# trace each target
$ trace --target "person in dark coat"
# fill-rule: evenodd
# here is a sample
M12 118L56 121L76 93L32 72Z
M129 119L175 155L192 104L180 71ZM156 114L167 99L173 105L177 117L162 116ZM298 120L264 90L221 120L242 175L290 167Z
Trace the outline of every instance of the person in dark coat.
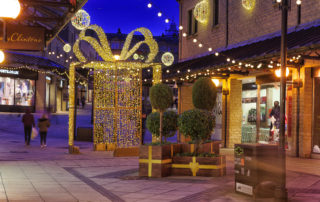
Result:
M23 115L22 120L22 121L24 125L25 139L25 143L26 145L30 145L31 134L32 128L33 127L35 126L34 116L31 113L30 109L27 109L25 114Z
M46 139L47 135L48 127L50 127L50 123L48 118L47 118L45 114L43 114L41 118L38 121L38 125L40 134L40 138L41 148L45 148L47 146L46 143Z
M275 124L276 129L279 129L280 127L280 110L279 101L275 101L274 104L274 108L273 106L272 110L270 114L270 118L271 117L273 116L275 119L276 120L274 124ZM272 123L270 128L271 130L273 126Z

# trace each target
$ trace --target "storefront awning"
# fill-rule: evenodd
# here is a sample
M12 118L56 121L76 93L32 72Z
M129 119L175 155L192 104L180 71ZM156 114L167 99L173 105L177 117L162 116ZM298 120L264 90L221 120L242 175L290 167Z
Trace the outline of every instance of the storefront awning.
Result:
M221 67L232 66L236 65L227 62L225 58L230 57L238 62L243 61L256 62L267 61L274 57L279 57L280 53L280 45L281 37L280 32L278 32L237 44L228 47L224 49L218 50L220 54L219 56L215 56L214 52L208 55L184 61L178 63L168 68L171 72L165 74L166 70L163 71L163 78L172 78L181 77L184 75L194 72L199 72L204 71L207 69L217 69ZM303 25L289 29L288 36L288 50L289 54L297 54L312 49L320 49L320 19L319 21Z
M56 69L60 71L65 70L67 69L63 66L45 57L38 56L34 55L31 55L23 53L14 52L10 51L6 51L5 53L6 55L6 59L4 63L1 65L6 66L6 65L10 66L25 65L29 66L33 66L38 67L44 69Z

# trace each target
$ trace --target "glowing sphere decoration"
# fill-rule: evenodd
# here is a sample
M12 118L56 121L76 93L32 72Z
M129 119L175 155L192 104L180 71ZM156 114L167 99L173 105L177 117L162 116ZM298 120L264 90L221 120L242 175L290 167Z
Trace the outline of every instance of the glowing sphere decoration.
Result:
M196 5L194 9L193 14L195 18L198 22L203 23L207 22L208 17L209 13L209 4L207 0L203 0L196 4Z
M173 64L174 60L174 55L172 53L168 52L167 52L163 54L161 59L162 63L166 66L171 66Z
M252 10L254 8L255 4L255 0L242 0L242 5L245 9L250 10Z
M135 60L138 60L139 58L139 56L136 52L133 56L134 61Z
M5 58L4 52L1 50L0 51L0 63L4 62Z
M67 53L69 53L71 50L71 45L67 43L67 45L66 43L63 47L63 50Z
M84 10L80 9L71 19L71 22L74 27L79 30L83 30L89 26L90 24L90 15Z

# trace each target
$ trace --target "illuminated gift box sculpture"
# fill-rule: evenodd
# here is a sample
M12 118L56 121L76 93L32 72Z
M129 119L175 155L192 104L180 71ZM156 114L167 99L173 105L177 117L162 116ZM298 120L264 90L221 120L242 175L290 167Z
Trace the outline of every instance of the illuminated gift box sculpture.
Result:
M80 67L83 68L94 68L94 121L93 125L94 139L94 146L106 144L108 148L128 148L137 146L141 143L142 125L141 117L142 111L142 68L153 67L153 83L159 83L161 80L161 64L156 63L152 63L158 52L158 44L153 38L152 34L147 28L139 28L133 31L128 35L118 61L113 55L103 29L95 25L88 27L80 33L79 38L75 43L73 49L75 55L80 62L72 63L69 70L69 152L74 154L74 130L75 90L75 69ZM84 41L90 44L99 55L103 61L87 61L80 49L80 41ZM141 62L125 61L129 58L137 51L142 44L146 44L149 47L150 51L145 62ZM144 36L145 40L137 43L129 50L133 36L135 32L140 32ZM86 36L86 30L92 30L97 34L99 41L95 38L90 36Z

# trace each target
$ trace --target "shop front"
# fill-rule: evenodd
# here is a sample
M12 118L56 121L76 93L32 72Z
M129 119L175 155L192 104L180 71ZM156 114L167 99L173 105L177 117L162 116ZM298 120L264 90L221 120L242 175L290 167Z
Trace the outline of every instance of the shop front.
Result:
M277 144L279 141L279 126L280 118L275 106L280 103L280 84L275 75L266 75L243 79L242 82L242 134L241 143L253 143L257 142L267 144ZM291 133L292 129L292 83L288 77L288 82L286 90L287 94L286 101L286 114L285 118L286 130L286 149L290 150L292 147L292 141L289 141L292 135Z
M5 112L23 112L28 108L33 111L35 110L36 82L38 78L38 73L36 72L23 69L15 70L7 69L4 67L0 69L0 111Z

